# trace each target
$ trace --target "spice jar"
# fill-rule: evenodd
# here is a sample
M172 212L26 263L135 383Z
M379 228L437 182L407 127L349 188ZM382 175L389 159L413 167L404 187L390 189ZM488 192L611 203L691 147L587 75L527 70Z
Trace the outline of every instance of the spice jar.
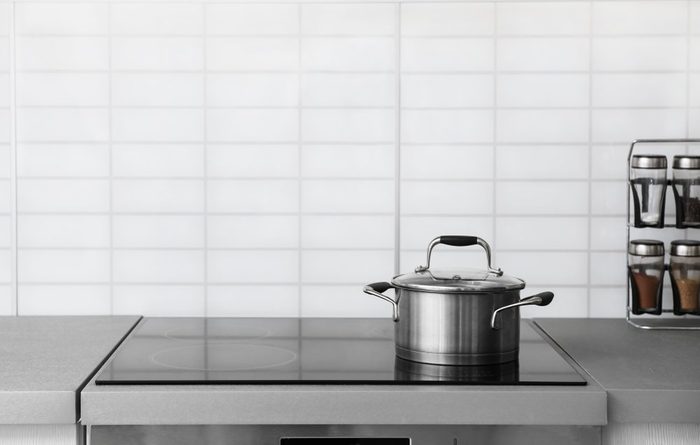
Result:
M662 155L634 155L631 160L630 183L633 197L634 213L634 227L664 227L664 209L667 179L667 158Z
M686 227L700 227L700 156L681 155L673 157L673 189L676 205L676 226L681 228Z
M662 286L664 270L664 244L659 240L630 240L628 251L628 270L632 293L632 313L637 314L660 314L662 309Z
M674 314L679 315L691 313L700 314L700 241L692 240L676 240L671 243L671 254L669 267L674 298Z

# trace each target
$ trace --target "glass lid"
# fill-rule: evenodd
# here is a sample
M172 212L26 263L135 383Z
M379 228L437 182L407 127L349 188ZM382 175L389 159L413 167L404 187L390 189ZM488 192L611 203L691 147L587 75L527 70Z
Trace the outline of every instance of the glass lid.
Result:
M428 292L483 293L521 289L525 287L525 282L521 279L493 272L488 270L468 269L453 269L419 270L415 272L396 276L391 283L397 287Z

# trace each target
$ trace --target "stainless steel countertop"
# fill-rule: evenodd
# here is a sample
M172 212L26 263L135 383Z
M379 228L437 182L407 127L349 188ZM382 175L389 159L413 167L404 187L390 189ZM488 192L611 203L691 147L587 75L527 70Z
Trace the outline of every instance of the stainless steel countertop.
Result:
M594 380L587 376L589 385L576 387L530 386L460 386L295 385L218 385L96 386L93 379L81 393L82 423L94 425L137 424L433 424L483 424L558 425L602 425L606 423L606 393ZM391 320L377 320L378 323L391 323Z
M140 318L136 316L99 316L77 317L0 317L0 424L71 424L78 420L77 413L78 391L88 378L120 340Z
M700 331L651 331L638 329L619 319L537 319L537 323L608 392L608 414L610 423L691 423L700 424Z

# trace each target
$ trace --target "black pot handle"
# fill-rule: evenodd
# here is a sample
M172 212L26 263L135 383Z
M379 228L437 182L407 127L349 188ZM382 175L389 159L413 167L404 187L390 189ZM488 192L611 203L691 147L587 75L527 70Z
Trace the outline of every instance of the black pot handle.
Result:
M454 235L443 235L437 238L439 243L452 246L462 247L474 245L478 243L478 237L474 236Z
M520 300L520 301L513 304L507 305L497 309L492 313L491 322L491 328L495 330L500 329L500 325L497 322L499 313L505 310L527 305L531 305L546 306L552 302L554 295L552 292L546 291Z
M377 282L366 285L363 289L363 292L370 295L377 297L386 301L392 304L393 312L393 322L399 322L398 296L396 300L382 293L390 289L395 287L392 284L387 282Z

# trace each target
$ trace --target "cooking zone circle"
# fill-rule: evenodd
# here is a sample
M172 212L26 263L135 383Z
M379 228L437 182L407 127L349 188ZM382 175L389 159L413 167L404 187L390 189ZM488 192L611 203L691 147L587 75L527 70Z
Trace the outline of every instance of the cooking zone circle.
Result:
M231 343L217 343L215 344L202 344L165 349L155 353L150 358L152 362L158 365L169 368L194 371L247 371L274 368L284 366L297 360L297 353L283 348L257 344Z

